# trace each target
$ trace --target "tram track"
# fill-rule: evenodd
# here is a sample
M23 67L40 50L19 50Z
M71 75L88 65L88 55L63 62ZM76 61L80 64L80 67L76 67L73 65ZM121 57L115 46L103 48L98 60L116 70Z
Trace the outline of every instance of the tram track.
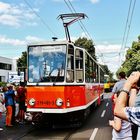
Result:
M33 127L31 128L20 136L19 135L16 139L15 137L14 140L19 140L23 138L35 130L37 129L34 127Z
M66 135L64 139L65 140L69 140L70 137L71 139L71 136L78 130L76 129L74 130L73 130Z
M15 140L25 140L29 138L27 137L31 137L29 139L33 136L34 139L34 135L37 131L38 133L38 130L42 130L42 129L46 131L43 131L42 135L46 134L45 135L47 136L43 136L43 140L44 139L50 139L50 135L48 134L52 133L51 135L51 139L56 140L57 140L56 136L60 134L59 133L61 133L64 135L60 136L62 137L62 140L69 140L72 136L79 128L79 124L74 124L70 126L55 126L55 125L51 128L40 126L34 126L25 132L21 134L21 135L14 138L12 139ZM36 138L37 140L41 140L42 138ZM61 130L59 132L58 134L57 130ZM65 131L66 132L62 133L63 131L64 129Z
M6 128L5 131L6 131L1 138L4 140L9 140L7 139L16 140L30 140L34 139L39 140L51 140L49 139L56 140L65 140L80 139L84 139L93 138L95 134L94 130L98 130L98 133L96 133L96 139L101 139L105 137L106 139L110 139L111 137L111 130L108 126L107 124L108 120L111 116L109 112L111 109L110 110L111 104L110 106L110 101L108 101L108 98L106 98L103 103L100 107L100 109L98 108L94 109L94 113L93 111L89 116L88 119L83 122L83 123L80 121L69 122L64 122L64 118L63 120L62 118L60 122L57 118L57 121L53 121L51 126L44 123L46 122L44 120L42 125L42 123L34 125L29 124L17 125L11 129ZM105 112L103 117L101 117L102 112L106 109L107 113L106 114ZM110 134L105 135L104 132L108 132ZM103 130L103 125L106 128L104 129Z

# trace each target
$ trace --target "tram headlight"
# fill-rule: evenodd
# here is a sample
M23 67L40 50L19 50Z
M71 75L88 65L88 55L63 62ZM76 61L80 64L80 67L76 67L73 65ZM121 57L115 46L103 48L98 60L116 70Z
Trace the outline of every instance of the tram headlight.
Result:
M61 98L57 98L56 101L56 105L59 107L63 105L63 100Z
M36 105L35 104L35 99L33 98L32 97L29 101L29 105L32 106Z

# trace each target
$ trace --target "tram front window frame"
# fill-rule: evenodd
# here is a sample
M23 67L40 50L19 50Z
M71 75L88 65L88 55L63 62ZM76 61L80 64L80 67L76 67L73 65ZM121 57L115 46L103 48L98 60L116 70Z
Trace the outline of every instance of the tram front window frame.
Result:
M37 45L35 46L28 46L28 82L30 83L47 82L64 82L65 73L66 57L66 45L43 45L41 46Z

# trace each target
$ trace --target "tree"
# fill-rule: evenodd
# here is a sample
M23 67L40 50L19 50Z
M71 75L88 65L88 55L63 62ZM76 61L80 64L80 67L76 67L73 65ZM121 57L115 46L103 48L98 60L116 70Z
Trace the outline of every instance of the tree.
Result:
M95 52L95 48L92 40L89 39L88 41L88 39L84 37L82 39L81 37L77 39L74 44L76 45L74 46L78 46L86 49L95 60L96 60Z
M101 65L101 66L104 70L105 74L108 75L108 81L112 82L113 80L114 82L113 76L113 72L112 74L110 70L109 70L107 65Z
M84 37L82 39L81 37L77 39L74 44L77 46L81 47L86 49L91 56L97 61L95 53L95 48L92 40L88 40L88 39ZM112 82L113 77L113 73L109 72L111 71L109 70L107 65L101 65L100 63L100 65L103 69L106 75L109 75L109 78Z
M125 57L125 60L121 67L118 69L117 73L121 72L119 71L124 71L128 77L133 71L135 71L139 70L140 72L140 34L138 37L138 41L134 41L132 44L132 47L127 50L127 53Z
M26 68L27 66L27 52L25 51L26 52L22 52L22 54L21 59L20 57L17 61L17 67L23 69L21 68Z
M138 42L140 42L140 34L138 37Z

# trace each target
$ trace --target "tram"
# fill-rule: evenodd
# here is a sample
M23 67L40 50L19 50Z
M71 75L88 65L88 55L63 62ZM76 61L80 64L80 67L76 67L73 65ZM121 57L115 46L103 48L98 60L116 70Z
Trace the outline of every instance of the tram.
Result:
M74 120L78 116L85 118L90 111L93 105L100 105L101 100L103 97L104 83L103 85L104 79L104 72L100 65L91 56L84 48L75 46L72 42L68 41L59 41L55 40L57 41L44 42L32 44L28 45L27 55L28 57L28 64L27 69L28 67L27 93L27 112L31 113L35 116L51 116L50 119L51 119L55 116L70 116L70 118Z

